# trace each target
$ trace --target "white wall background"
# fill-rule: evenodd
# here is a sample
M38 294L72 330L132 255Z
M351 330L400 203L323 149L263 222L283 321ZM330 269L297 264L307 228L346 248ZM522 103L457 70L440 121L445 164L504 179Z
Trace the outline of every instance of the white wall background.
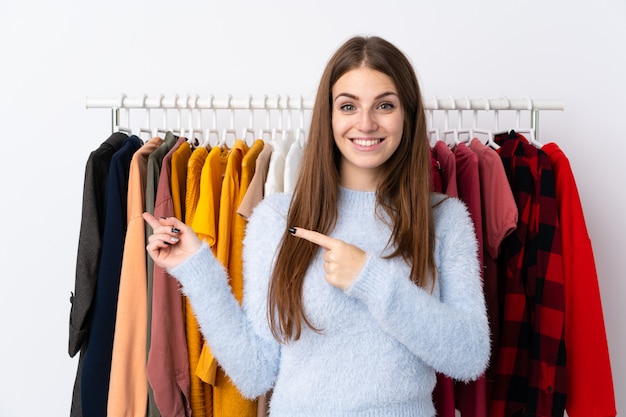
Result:
M557 141L570 159L577 180L596 257L619 410L626 410L626 335L623 331L626 292L623 240L626 235L626 191L624 123L626 112L626 3L622 0L598 0L591 2L494 0L418 2L399 0L305 1L143 1L1 0L0 5L0 118L4 138L1 145L0 264L2 287L0 294L0 416L68 416L77 360L67 355L69 296L74 287L75 260L80 219L84 165L89 154L110 134L110 115L107 110L85 109L85 97L127 96L190 94L243 97L282 94L313 96L325 62L337 46L353 34L377 34L395 43L409 55L417 70L426 96L477 96L518 98L524 95L537 99L563 99L566 111L541 114L541 141Z

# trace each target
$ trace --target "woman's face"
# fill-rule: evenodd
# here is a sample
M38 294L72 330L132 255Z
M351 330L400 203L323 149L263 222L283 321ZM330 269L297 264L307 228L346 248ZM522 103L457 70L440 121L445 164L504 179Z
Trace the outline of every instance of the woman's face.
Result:
M361 67L349 71L339 78L332 88L332 126L335 142L341 154L340 176L342 186L352 189L374 191L380 180L381 167L397 149L402 139L404 114L396 88L390 77L371 68Z

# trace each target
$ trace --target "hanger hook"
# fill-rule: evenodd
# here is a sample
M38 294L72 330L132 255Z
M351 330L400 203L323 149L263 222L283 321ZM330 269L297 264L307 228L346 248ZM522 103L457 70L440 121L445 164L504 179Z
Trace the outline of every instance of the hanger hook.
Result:
M176 110L177 118L177 125L176 123L178 134L182 136L182 112L181 107L179 104L179 96L177 95L175 96L174 105Z
M280 101L281 99L280 95L277 95L276 106L276 107L278 114L278 129L281 130L283 129L283 117L282 110L280 105Z
M123 109L124 99L127 97L125 93L122 93L119 98L117 105L117 107L113 109L112 118L113 118L112 122L114 131L119 131L120 129L120 109Z
M123 108L124 106L124 101L127 97L128 96L124 93L122 93L119 98L118 104L118 108Z
M455 110L457 109L455 100L450 94L448 97L451 103L451 109L447 109L447 107L444 111L444 128L446 131L449 130L449 110Z
M302 94L300 94L299 99L299 111L300 118L299 120L300 124L300 128L303 132L304 130L304 117L305 119L304 112L304 99Z
M491 110L490 107L490 103L488 99L487 100L486 96L481 96L485 102L485 106L484 110L487 111Z
M494 109L494 130L496 133L500 132L499 124L500 120L500 114L498 109ZM505 100L506 104L505 109L510 109L510 101L506 96L502 96L501 99Z
M286 97L284 111L286 111L288 116L287 119L287 130L291 130L292 128L292 121L291 112L290 99L289 95L286 95Z
M148 96L146 95L148 94L143 94L142 101L142 109L143 107L146 111L146 120L147 128L150 129L150 110L147 106L146 101Z
M478 128L478 108L474 108L473 113L473 128L476 129ZM490 109L490 105L489 100L485 97L487 96L481 96L485 103L484 111L489 111Z
M537 136L536 131L537 125L536 127L537 117L536 111L534 108L533 102L530 97L525 95L526 96L522 96L528 102L527 109L530 114L530 126L529 130L530 142L537 147L539 148L543 147L541 143L537 141L536 136Z
M434 95L433 94L432 99L434 103L433 108L428 111L429 121L431 128L433 128L434 122L434 111L438 110L439 106L437 97Z
M464 127L462 126L463 120L463 110L472 110L472 106L470 98L467 96L464 97L466 105L465 108L465 109L460 110L459 117L460 124L459 125L459 129L461 129Z
M235 111L231 104L232 100L232 96L230 93L227 98L227 107L230 111L230 129L234 129L235 121Z
M249 111L249 119L248 124L249 122L249 127L252 131L254 128L254 110L252 106L252 96L251 93L248 97L247 107Z
M199 95L196 95L195 98L194 107L196 107L196 127L197 129L202 130L202 110L198 106Z
M193 138L193 113L195 109L197 98L195 101L192 95L187 95L186 102L186 106L184 106L190 110L187 113L187 138L190 142Z
M527 95L521 97L527 100L528 105L527 106L527 110L532 111L533 109L533 103L529 96L525 96Z
M252 95L250 94L247 101L246 106L248 110L248 124L243 127L241 138L250 146L252 146L252 144L248 142L248 134L251 133L253 137L251 138L254 142L254 110L252 106Z

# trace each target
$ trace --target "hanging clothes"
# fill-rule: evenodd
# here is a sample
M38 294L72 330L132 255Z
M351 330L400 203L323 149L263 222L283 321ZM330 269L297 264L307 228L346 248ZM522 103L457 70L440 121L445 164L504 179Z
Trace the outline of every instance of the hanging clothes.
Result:
M303 154L303 148L304 144L301 138L296 138L291 145L285 157L283 191L291 193L294 190L300 164Z
M219 146L214 146L207 156L201 173L200 192L195 215L191 227L201 239L207 242L215 256L217 253L217 246L219 215L219 202L222 185L222 179L225 172L228 158L228 150ZM217 369L217 363L213 356L207 343L204 341L196 371L196 375L203 381L214 386ZM213 408L213 400L210 407Z
M136 416L144 414L147 408L147 399L148 393L146 369L147 354L146 350L147 302L147 287L145 225L142 214L145 210L145 194L148 158L150 154L160 146L163 141L158 135L150 140L135 152L130 165L128 188L128 222L123 251L113 348L107 410L107 416Z
M264 148L264 141L257 139L242 158L240 175L239 186L233 197L233 207L231 238L231 248L229 258L229 269L231 282L240 282L241 287L237 289L240 303L243 296L243 241L246 224L246 219L237 214L240 206L253 178L256 166L256 161L259 155Z
M474 228L478 244L478 256L481 280L484 279L483 274L483 232L482 215L483 211L481 200L478 156L464 143L459 143L454 148L454 158L456 162L456 183L459 197L465 204L469 212ZM487 417L486 380L484 374L475 380L466 383L460 382L455 382L455 404L463 417Z
M517 132L496 135L495 140L517 204L519 215L517 227L503 242L499 261L504 291L500 337L495 348L498 349L495 380L489 411L490 417L523 415L562 416L565 408L567 383L565 363L563 267L561 253L561 241L555 195L553 174L549 158Z
M148 159L146 186L146 212L154 213L157 192L163 160L168 153L175 145L179 138L168 130L165 136L163 143L154 151L150 155ZM146 356L149 357L149 351L151 343L152 321L153 287L154 263L151 257L146 257L147 285L147 295L148 311L147 315L148 321L146 330L147 334ZM154 397L154 392L149 380L148 391L148 406L147 417L161 417L161 414L156 404ZM146 243L148 238L152 233L151 227L146 223Z
M193 225L193 220L196 213L197 207L200 197L200 187L202 170L210 150L205 146L200 146L193 150L188 162L187 173L187 179L185 201L185 223L189 225Z
M144 143L136 136L129 136L121 147L112 157L106 185L105 202L104 230L96 288L93 305L91 328L88 336L90 344L83 363L81 379L81 398L83 415L106 417L108 392L116 314L121 264L127 221L127 202L129 169L133 155Z
M477 139L473 139L468 147L478 156L478 164L481 198L483 234L483 286L490 326L492 348L490 364L486 372L486 388L485 397L486 401L490 400L494 377L497 350L495 341L499 340L500 317L499 288L498 281L497 262L502 242L516 227L518 219L518 213L517 206L500 157L494 149L485 145Z
M186 195L187 173L188 162L192 153L192 146L189 142L185 141L172 153L171 164L170 184L172 195L172 204L175 217L184 222L186 221L185 217L186 209Z
M254 174L238 208L238 214L247 220L256 206L264 197L264 185L265 185L268 173L271 154L273 149L270 143L265 142L262 150L258 156L256 161Z
M87 336L90 328L90 313L96 286L100 255L104 230L104 210L105 192L111 158L122 146L128 135L121 132L115 132L95 150L90 153L86 163L84 179L81 223L78 241L78 248L75 279L75 289L70 298L71 306L69 324L69 336L68 349L70 357L74 357L80 351L79 361L74 385L70 415L74 417L82 417L81 393L80 392L82 367L88 344Z
M154 264L153 279L152 320L152 332L147 367L147 374L154 393L154 398L159 411L163 417L174 417L184 415L190 415L191 411L189 404L189 379L188 356L184 331L184 323L182 303L179 286L176 280L172 279L163 268ZM154 217L172 217L175 213L170 180L172 171L172 157L182 145L189 148L185 138L180 137L163 159L155 202Z
M441 174L441 186L442 192L449 196L454 197L458 197L457 185L456 164L456 160L452 151L445 142L438 140L433 147L432 153L438 164Z
M479 242L485 296L492 334L492 359L484 379L465 385L439 374L433 397L438 416L491 417L522 415L562 416L565 407L570 417L603 417L616 415L611 371L594 260L570 164L556 144L548 144L539 150L517 132L496 136L497 151L472 138L468 145L457 143L453 150L444 141L436 141L431 151L431 190L462 199L469 210ZM154 417L174 415L213 416L266 416L268 396L255 401L245 400L222 371L201 334L191 306L169 277L164 281L145 252L146 239L152 232L141 217L142 205L147 212L177 217L192 227L228 270L231 288L240 304L243 294L241 247L247 218L266 195L293 190L303 148L289 131L273 130L272 144L257 140L249 149L243 140L236 140L231 150L218 146L193 148L169 131L164 140L157 137L132 152L128 177L128 209L114 319L114 334L110 357L110 380L105 371L96 378L109 386L86 406L85 413L102 408L102 397L110 416L130 414ZM83 381L85 359L90 356L90 311L103 301L88 295L96 293L101 253L110 254L110 249L102 251L104 215L104 185L111 171L119 170L112 157L130 137L118 131L91 154L87 164L75 291L70 312L70 357L80 352L71 416L82 416L87 395L99 391L93 381ZM171 343L173 355L162 360L151 359L148 349ZM173 378L157 379L154 365L159 363L172 370ZM151 318L162 294L167 294L169 308L157 307L155 321ZM163 333L173 334L176 342L161 340ZM160 318L167 312L169 322Z
M456 171L456 160L454 154L447 144L443 141L437 140L431 150L431 183L438 184L438 188L434 188L434 191L440 192L452 197L458 197ZM446 375L440 373L436 374L437 381L433 391L433 401L438 416L443 417L455 417L456 413L456 409L454 387L454 380Z
M247 221L255 207L263 199L264 189L264 185L266 181L272 149L271 143L263 143L261 150L256 158L254 171L247 187L245 185L245 180L242 175L242 188L240 193L241 199L237 212L240 217ZM268 414L268 400L271 393L267 393L257 398L257 417L266 417ZM246 167L251 163L246 161Z
M549 143L540 148L549 156L555 178L556 200L559 219L562 245L565 298L565 342L567 357L567 394L566 410L569 417L597 417L616 416L616 411L613 382L602 308L594 257L575 180L568 159L556 143Z
M271 155L267 179L265 185L264 195L268 196L272 194L284 192L284 177L286 157L292 142L291 137L285 132L281 132L280 138L274 137L271 142L273 151Z
M187 348L189 357L190 389L190 405L193 417L211 417L213 413L212 410L212 387L201 380L196 373L204 341L192 308L187 298L183 296L183 301L185 312L185 329L187 340ZM206 146L202 146L196 148L192 153L188 161L186 185L185 208L185 221L188 225L192 225L200 195L200 189L202 169L204 165L209 152Z
M430 178L431 192L437 192L442 193L442 186L441 169L440 165L438 161L435 157L431 148L430 157L431 163Z
M228 160L222 184L222 191L220 196L219 219L219 227L217 245L217 259L229 272L231 290L240 304L243 296L243 283L241 272L230 270L232 261L234 240L232 233L239 201L239 192L242 170L242 162L249 149L244 140L236 140L228 156ZM218 367L213 391L214 405L214 417L227 417L235 415L243 417L256 417L256 401L245 399L234 384L222 369Z

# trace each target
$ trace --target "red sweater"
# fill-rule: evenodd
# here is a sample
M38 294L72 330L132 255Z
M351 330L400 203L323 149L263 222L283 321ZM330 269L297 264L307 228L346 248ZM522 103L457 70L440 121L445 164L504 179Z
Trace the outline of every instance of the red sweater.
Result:
M567 357L566 367L568 392L566 408L569 417L603 417L616 416L616 410L610 361L597 276L591 242L589 237L577 188L569 161L560 148L554 143L543 145L542 150L549 156L553 169L555 180L557 207L559 218L561 235L565 296L565 338Z

